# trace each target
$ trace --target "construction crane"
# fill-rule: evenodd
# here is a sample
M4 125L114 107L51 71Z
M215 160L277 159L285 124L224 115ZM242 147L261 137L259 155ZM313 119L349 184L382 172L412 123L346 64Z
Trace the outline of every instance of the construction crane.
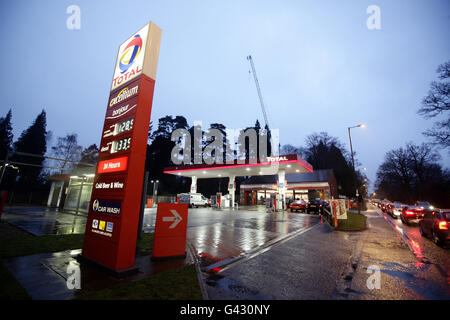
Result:
M247 59L250 63L252 71L256 86L260 102L263 115L267 129L269 129L269 125L265 108L261 91L257 77L256 72L253 61L251 55L250 55L246 57L248 58Z

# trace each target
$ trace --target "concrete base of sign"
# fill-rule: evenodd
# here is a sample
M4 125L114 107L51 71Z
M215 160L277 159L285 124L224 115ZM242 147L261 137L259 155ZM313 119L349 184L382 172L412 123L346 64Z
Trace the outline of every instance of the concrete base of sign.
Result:
M128 269L114 270L109 268L93 260L86 257L81 254L80 254L76 256L76 260L80 262L81 263L88 263L94 266L95 266L106 273L116 278L125 278L133 275L138 273L139 269L136 267L126 268Z
M181 259L185 259L186 257L186 253L183 255L170 256L162 257L153 257L152 255L151 260L154 261L161 261L170 260Z

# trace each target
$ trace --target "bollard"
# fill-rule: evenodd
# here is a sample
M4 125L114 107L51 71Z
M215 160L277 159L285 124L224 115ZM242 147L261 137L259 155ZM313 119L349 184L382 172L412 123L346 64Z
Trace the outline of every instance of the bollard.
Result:
M337 228L338 227L338 223L336 211L336 206L334 203L333 208L334 222L334 226Z
M1 219L3 210L6 200L8 192L7 190L4 190L0 191L0 221Z

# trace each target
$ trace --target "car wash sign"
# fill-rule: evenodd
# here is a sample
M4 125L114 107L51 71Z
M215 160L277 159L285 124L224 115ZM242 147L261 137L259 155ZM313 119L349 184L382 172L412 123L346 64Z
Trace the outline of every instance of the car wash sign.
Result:
M96 176L94 180L83 246L82 256L115 271L125 270L134 267L134 262L137 232L139 222L141 198L145 163L148 133L152 104L161 35L161 28L150 22L120 45L118 52L108 101L103 125L99 125L101 132L101 139L97 164Z

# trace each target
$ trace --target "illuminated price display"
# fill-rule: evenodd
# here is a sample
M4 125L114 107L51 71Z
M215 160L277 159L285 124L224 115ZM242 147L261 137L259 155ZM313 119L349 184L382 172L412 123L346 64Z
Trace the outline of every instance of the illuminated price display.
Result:
M127 131L129 131L133 129L133 125L134 119L132 118L116 124L115 125L114 135L117 135Z
M125 132L127 132L133 129L134 120L135 119L131 118L116 124L109 126L109 128L103 132L103 138L106 138L111 136L115 136Z
M111 149L111 153L114 153L128 150L130 148L131 144L131 137L126 138L122 139L113 142Z

